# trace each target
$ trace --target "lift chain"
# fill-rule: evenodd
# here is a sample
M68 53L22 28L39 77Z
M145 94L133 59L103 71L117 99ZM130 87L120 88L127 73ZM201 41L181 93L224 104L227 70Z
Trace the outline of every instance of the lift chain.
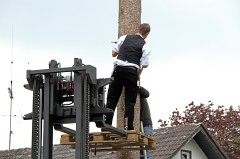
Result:
M41 103L40 95L42 82L42 78L39 76L37 76L34 81L33 86L33 106L32 123L32 159L39 159L41 154L41 150L38 148L41 147L41 129L42 125L41 124L42 116L40 103Z

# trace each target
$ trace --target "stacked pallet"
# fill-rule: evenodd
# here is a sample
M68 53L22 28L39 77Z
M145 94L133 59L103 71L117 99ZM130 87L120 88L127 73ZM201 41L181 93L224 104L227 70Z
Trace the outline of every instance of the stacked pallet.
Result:
M138 132L134 130L130 130L129 132L128 130L127 136L122 136L115 134L111 132L94 132L89 134L89 144L91 149L95 151L114 151L133 150L154 150L156 146L156 140L152 139L154 138L150 136L148 136L140 132ZM71 145L73 149L75 146L75 137L71 135L67 134L63 134L60 140L60 144L65 145Z

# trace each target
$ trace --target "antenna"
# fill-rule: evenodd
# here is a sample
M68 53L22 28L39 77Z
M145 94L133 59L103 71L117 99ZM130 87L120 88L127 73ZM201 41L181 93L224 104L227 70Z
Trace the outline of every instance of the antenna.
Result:
M10 121L9 137L9 153L11 149L11 142L12 128L11 129L12 125L12 110L13 96L12 85L13 81L12 80L13 64L13 24L12 26L12 53L11 68L11 75L10 88L8 88L8 91L10 99L10 112L9 119L10 117L9 121L10 119L9 123Z

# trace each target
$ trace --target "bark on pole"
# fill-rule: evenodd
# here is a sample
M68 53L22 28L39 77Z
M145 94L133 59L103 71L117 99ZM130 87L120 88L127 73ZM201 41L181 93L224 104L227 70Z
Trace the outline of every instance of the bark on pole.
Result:
M125 34L133 34L137 32L138 28L141 23L141 0L119 0L119 14L118 37L119 37ZM124 129L124 106L125 108L124 99L125 99L124 92L124 88L123 91L118 103L117 110L117 127L123 129ZM117 158L120 159L136 159L140 158L140 152L135 150L131 151L121 151L117 153ZM140 131L140 102L139 95L138 95L135 107L134 120L134 128L136 131Z

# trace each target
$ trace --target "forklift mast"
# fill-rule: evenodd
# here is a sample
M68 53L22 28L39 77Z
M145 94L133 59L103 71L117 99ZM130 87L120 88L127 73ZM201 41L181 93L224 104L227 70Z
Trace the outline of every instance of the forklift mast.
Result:
M32 134L31 159L52 159L53 149L53 129L75 136L75 159L89 159L89 122L95 122L96 126L123 136L127 136L127 131L119 129L105 123L105 115L114 111L105 107L105 86L111 83L112 79L110 78L105 78L97 79L96 74L96 67L89 65L83 65L81 58L74 58L74 63L72 67L60 68L60 63L54 60L49 61L49 69L33 70L27 70L27 78L28 84L23 85L25 88L31 90L33 94L32 112L23 116L24 120L32 120ZM62 124L70 124L75 123L77 128L71 129Z

